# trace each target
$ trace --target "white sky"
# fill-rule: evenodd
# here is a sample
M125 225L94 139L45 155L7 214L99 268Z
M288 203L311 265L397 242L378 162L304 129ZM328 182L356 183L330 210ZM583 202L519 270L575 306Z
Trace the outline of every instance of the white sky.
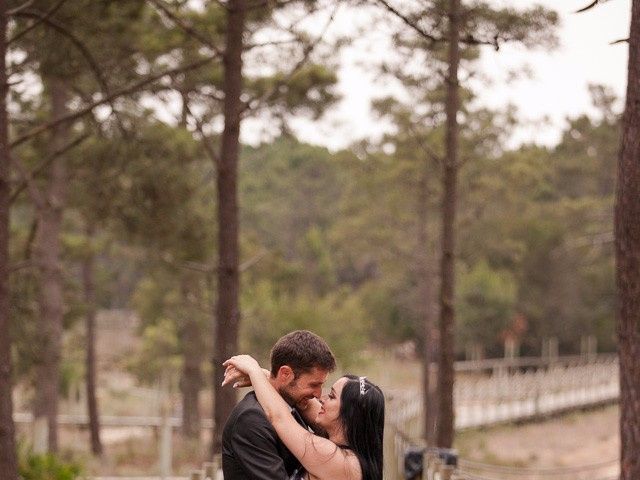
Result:
M482 69L493 81L480 92L480 102L488 106L499 107L511 103L517 106L525 125L513 133L512 143L533 142L551 145L558 141L566 117L590 111L591 107L587 86L591 83L607 84L622 99L626 85L627 43L610 45L611 42L628 36L630 16L630 0L610 0L587 12L577 14L571 13L588 4L591 0L492 0L494 4L522 7L540 4L558 11L561 21L559 32L561 46L553 52L526 51L522 48L503 46L498 53L486 47L481 60ZM365 35L367 44L357 41L342 53L339 87L344 99L319 121L296 120L293 126L300 139L312 143L338 149L362 138L374 138L386 129L370 112L370 100L384 93L384 85L376 84L373 74L360 65L388 50L383 35ZM506 84L505 80L509 70L525 64L529 65L535 77ZM343 31L362 25L362 18L355 18L349 14L339 19L337 28ZM251 132L255 133L255 126L248 122L243 128L244 141L251 141Z

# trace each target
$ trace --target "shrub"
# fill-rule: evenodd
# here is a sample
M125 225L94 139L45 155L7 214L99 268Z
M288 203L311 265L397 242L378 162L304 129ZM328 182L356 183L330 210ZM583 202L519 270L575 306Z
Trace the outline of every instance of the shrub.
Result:
M36 454L29 452L21 456L19 464L19 476L21 480L74 480L80 476L82 470L80 465L73 461L64 460L52 454Z

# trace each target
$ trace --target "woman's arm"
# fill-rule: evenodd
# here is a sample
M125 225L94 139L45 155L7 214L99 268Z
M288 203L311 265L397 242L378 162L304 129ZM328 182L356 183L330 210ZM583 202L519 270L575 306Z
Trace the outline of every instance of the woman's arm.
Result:
M325 431L315 423L319 410L320 412L321 405L318 399L314 398L307 402L306 408L302 411L298 406L296 408L308 426L310 426L315 434L326 438L327 436ZM244 373L233 366L230 363L226 368L224 375L223 387L225 385L232 384L233 388L251 387L252 384L248 374ZM262 368L265 377L269 379L271 375L270 371Z
M352 478L360 478L360 468L357 460L353 454L347 454L338 448L336 444L327 439L314 435L298 424L292 415L290 407L282 398L263 373L258 363L251 357L247 355L239 355L231 358L224 363L225 367L231 365L249 376L257 398L270 422L283 442L291 452L302 464L309 473L320 478L340 479L348 475Z
M233 383L233 388L252 387L251 381L248 375L242 372L231 365L228 365L225 371L224 375L224 379L222 385L223 386ZM262 370L266 378L270 378L271 374L269 370L262 368Z
M307 402L306 408L303 410L297 409L305 421L308 425L315 429L314 427L317 416L321 408L321 403L317 398L313 398Z

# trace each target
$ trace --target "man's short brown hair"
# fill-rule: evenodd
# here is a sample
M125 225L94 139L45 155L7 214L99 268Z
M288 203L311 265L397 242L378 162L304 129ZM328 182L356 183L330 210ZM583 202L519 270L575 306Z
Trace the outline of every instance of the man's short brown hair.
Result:
M305 330L298 330L289 333L280 338L275 344L271 351L271 373L275 378L281 366L287 365L292 369L296 378L301 374L310 372L314 367L331 373L336 367L336 361L327 343L320 337L312 332Z

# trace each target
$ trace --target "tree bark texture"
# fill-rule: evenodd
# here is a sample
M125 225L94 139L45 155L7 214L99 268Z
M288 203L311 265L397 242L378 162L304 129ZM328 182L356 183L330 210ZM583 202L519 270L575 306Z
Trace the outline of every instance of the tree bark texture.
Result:
M221 362L238 351L239 307L239 229L237 189L237 176L239 152L239 137L242 105L241 100L243 78L242 67L243 36L245 27L246 0L230 0L227 5L228 15L226 44L224 58L224 129L221 141L221 152L217 178L218 210L218 247L219 251L218 274L218 290L213 362L214 408L214 428L212 446L212 453L219 453L222 429L237 400L233 389L221 388L224 370Z
M0 0L0 480L18 480L17 467L15 433L15 427L13 419L11 350L9 294L9 256L8 252L9 232L10 161L10 151L8 143L8 122L7 103L8 87L6 71L6 64L7 4L6 0Z
M420 287L418 311L423 323L422 381L423 393L423 437L427 445L435 445L435 415L436 409L434 403L433 385L431 381L431 366L434 351L433 338L434 317L433 290L433 277L430 266L430 259L428 225L428 200L429 196L428 181L430 174L429 162L425 162L425 166L419 184L417 212L418 236L417 254L419 269L419 283Z
M622 138L618 166L615 211L615 240L617 297L617 325L620 368L620 393L621 480L636 480L640 478L640 0L633 0L629 43L628 78L626 101L623 122Z
M38 229L34 251L39 273L39 311L41 326L39 333L40 356L36 369L36 398L34 406L35 419L46 417L48 426L48 450L55 453L58 448L57 421L63 325L63 281L60 258L60 235L66 192L67 175L63 156L59 156L51 162L47 175L43 202L36 207L38 219ZM53 119L67 115L67 91L61 79L50 79L47 83L51 99ZM61 125L52 131L50 146L53 151L61 148L66 142L69 127Z
M89 416L89 424L92 454L96 455L101 455L103 451L100 436L100 431L99 414L96 391L97 385L96 344L96 304L95 281L95 255L92 249L90 248L83 262L82 271L86 315L85 319L86 323L86 357L85 361L86 373L87 404ZM86 232L88 241L91 242L94 237L94 233L93 228L88 227Z
M202 303L201 286L195 273L183 273L182 286L183 302L187 313L181 327L181 341L183 348L184 364L181 381L181 388L183 400L182 405L182 427L184 435L191 438L199 438L200 430L200 417L199 398L203 383L201 366L205 356L205 345L203 339L203 333L199 322L200 312L204 310Z
M458 126L457 117L460 102L459 98L458 69L460 56L459 47L460 0L449 0L448 62L449 66L447 80L446 113L446 154L443 179L442 223L441 281L440 304L440 343L438 377L439 409L437 435L437 443L439 447L450 448L453 442L455 422L453 404L454 371L455 293L455 228L457 193L458 155Z

